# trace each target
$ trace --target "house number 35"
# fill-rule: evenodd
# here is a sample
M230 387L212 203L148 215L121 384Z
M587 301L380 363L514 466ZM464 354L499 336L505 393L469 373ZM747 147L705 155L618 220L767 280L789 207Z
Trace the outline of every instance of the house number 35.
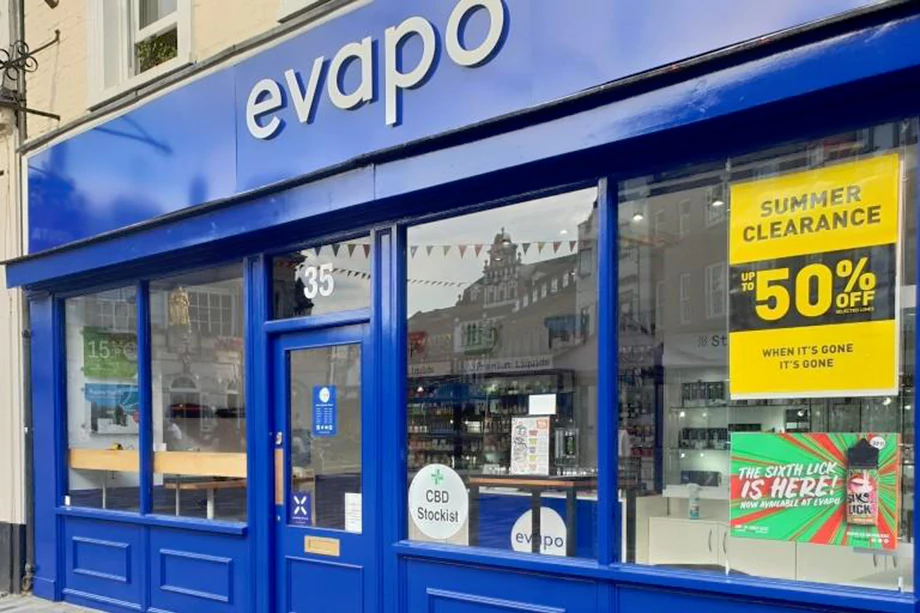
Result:
M319 295L325 297L331 296L335 288L335 282L332 274L333 270L333 263L326 263L319 266L310 266L305 268L304 273L304 293L307 299L312 299Z

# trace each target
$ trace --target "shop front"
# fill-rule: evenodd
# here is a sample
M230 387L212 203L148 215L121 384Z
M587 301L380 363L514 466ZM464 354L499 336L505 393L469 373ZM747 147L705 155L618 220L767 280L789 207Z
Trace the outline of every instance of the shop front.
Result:
M914 505L917 246L920 20L914 3L836 2L664 9L624 2L537 3L513 0L373 1L32 154L28 159L28 256L5 264L8 284L26 289L30 312L37 595L113 611L495 612L734 611L915 611Z

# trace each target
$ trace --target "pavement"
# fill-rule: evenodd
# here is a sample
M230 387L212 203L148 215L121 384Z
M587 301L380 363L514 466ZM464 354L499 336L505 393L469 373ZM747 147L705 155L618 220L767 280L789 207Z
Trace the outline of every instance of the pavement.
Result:
M0 593L0 613L86 613L92 610L61 603L55 603L27 596L5 596Z

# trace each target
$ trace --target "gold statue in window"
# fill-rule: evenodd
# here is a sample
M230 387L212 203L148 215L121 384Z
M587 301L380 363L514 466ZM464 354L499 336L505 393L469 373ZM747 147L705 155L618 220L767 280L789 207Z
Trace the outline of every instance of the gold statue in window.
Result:
M171 292L169 298L169 323L171 327L190 327L189 302L189 297L184 288L180 287Z

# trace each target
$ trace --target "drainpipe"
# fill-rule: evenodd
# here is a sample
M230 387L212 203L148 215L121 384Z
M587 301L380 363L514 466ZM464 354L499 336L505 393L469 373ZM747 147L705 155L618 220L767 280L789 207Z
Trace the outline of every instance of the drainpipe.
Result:
M24 572L20 583L23 591L31 591L35 569L34 564L34 514L33 497L34 475L33 452L33 418L31 392L31 330L28 300L23 295L21 316L22 326L22 369L23 375L22 394L24 446L24 498L26 531L25 548L25 564L18 565ZM15 9L18 15L12 16L17 24L14 40L25 39L25 0L18 0ZM16 199L21 208L24 204L21 191L27 186L22 185L22 155L16 157L18 174L15 184L19 187ZM27 126L26 113L21 112L17 114L17 130L20 143L25 140ZM20 210L19 222L20 242L20 250L24 253L27 239L22 221L24 212ZM21 99L25 100L26 88L25 73L18 83Z

